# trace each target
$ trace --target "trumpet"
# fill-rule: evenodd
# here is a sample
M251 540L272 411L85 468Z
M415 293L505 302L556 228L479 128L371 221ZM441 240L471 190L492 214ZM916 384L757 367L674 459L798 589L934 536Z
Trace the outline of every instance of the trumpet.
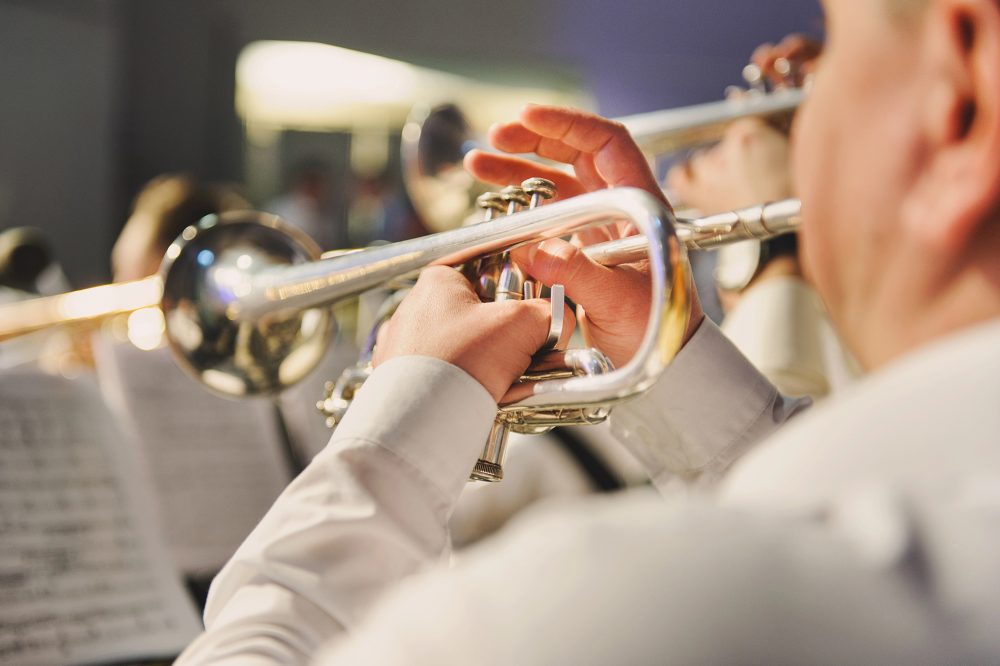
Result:
M584 253L598 264L613 266L645 260L650 262L654 303L645 337L635 357L622 370L615 370L607 357L597 349L556 350L555 345L562 335L563 286L551 286L551 329L545 346L516 388L503 399L486 444L471 474L471 480L492 482L501 480L508 433L538 434L557 426L598 424L608 418L611 406L646 390L678 350L687 321L689 276L684 258L687 249L708 249L743 240L770 238L794 231L800 223L800 201L787 200L690 220L676 220L665 206L643 191L622 189L598 192L543 208L558 230L563 216L577 219L569 226L577 230L595 222L607 222L617 214L625 216L646 233L584 248ZM459 262L483 300L505 300L536 297L543 287L526 278L511 260L507 247L474 257L453 255L443 263ZM336 427L372 370L372 357L379 327L390 317L393 308L384 308L377 318L357 365L347 368L336 382L327 382L325 398L316 404L330 427ZM478 198L480 207L486 209L486 220L472 228L519 220L530 223L540 200L555 194L553 183L535 178L499 193L487 193ZM552 236L545 231L531 241L511 240L511 247ZM447 232L427 238L444 240L457 232ZM510 215L510 219L497 221L497 213ZM528 205L528 212L516 212L520 205Z
M767 93L755 92L717 102L626 116L616 119L626 127L644 153L653 156L667 154L721 140L728 126L741 119L754 118L771 121L789 119L805 99L804 89L782 88Z
M507 432L540 432L557 425L601 422L614 404L648 390L679 349L688 318L689 269L685 260L687 248L708 248L750 238L766 238L795 230L799 221L799 202L790 200L692 220L676 220L668 206L652 194L632 188L604 190L541 206L541 202L555 194L550 182L534 179L489 200L486 222L399 243L322 258L309 239L274 216L247 211L211 215L187 230L169 247L158 276L133 283L106 286L0 307L0 339L60 323L86 321L158 303L171 349L182 368L214 392L231 397L276 393L305 376L317 365L329 344L332 328L331 304L433 265L463 266L485 299L537 297L539 289L510 262L509 250L550 238L568 236L590 226L627 219L640 235L589 247L586 253L601 264L614 265L643 259L648 261L652 298L648 327L633 359L616 369L597 350L547 350L509 402L500 403L492 434L473 477L489 481L500 479ZM553 343L560 338L562 306L553 287Z
M462 161L468 151L482 142L459 108L452 104L442 104L429 111L422 109L414 110L402 133L401 150L404 184L411 200L422 218L432 229L454 228L473 210L476 198L483 193L484 187L463 170ZM651 160L721 140L730 125L742 119L757 118L782 126L787 125L805 97L805 88L793 87L797 78L794 64L786 63L790 86L769 89L760 69L753 64L744 68L743 75L749 90L733 87L722 101L619 117L615 119L624 125L645 155Z

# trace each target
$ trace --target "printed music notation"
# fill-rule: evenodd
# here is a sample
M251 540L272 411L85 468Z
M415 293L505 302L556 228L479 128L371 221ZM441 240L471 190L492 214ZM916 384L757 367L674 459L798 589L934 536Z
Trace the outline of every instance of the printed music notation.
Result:
M117 344L103 338L95 347L101 391L128 434L138 443L150 473L163 520L164 536L177 568L188 574L212 573L222 567L269 508L291 478L282 450L273 406L267 399L236 401L214 396L181 371L167 349L142 351L129 344Z
M150 499L142 495L141 473L91 381L75 381L29 372L0 375L0 664L23 665L104 661L178 654L200 629L197 617L172 568L163 556Z

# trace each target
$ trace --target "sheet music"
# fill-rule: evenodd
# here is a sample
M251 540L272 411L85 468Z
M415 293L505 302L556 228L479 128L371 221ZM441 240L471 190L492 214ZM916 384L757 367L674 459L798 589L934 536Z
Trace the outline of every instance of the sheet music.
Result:
M216 397L181 371L167 349L142 351L129 344L114 343L105 338L94 344L102 393L131 435L138 441L149 468L161 510L167 544L177 566L186 573L213 573L228 560L290 480L287 461L282 451L273 404L266 399L238 401Z
M193 607L163 551L153 511L134 458L92 381L63 379L29 371L0 374L0 664L59 664L175 656L196 636L201 626Z

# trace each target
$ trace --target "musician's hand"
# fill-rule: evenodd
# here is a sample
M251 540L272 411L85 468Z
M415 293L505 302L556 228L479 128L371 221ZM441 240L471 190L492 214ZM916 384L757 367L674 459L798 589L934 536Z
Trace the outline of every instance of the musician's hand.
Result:
M686 162L671 169L667 177L667 185L685 205L693 207L708 215L733 209L786 198L793 196L788 139L780 132L760 120L746 119L735 123L729 127L722 141L709 150L699 152Z
M800 34L793 34L786 37L777 45L768 43L760 46L754 52L751 58L752 62L760 67L764 75L776 86L801 86L807 76L813 72L822 50L822 43ZM781 73L777 71L776 62L782 58L786 60L791 64L791 72Z
M430 356L446 361L462 369L482 384L497 402L530 364L532 356L546 341L550 323L550 305L547 300L535 299L489 303L481 303L468 281L456 270L444 267L431 267L424 270L413 289L403 301L389 322L381 329L374 357L376 366L392 358L410 355ZM563 344L573 328L573 315L567 310Z
M465 167L479 180L500 185L516 185L531 177L542 177L553 181L558 189L558 198L568 198L590 191L626 186L644 189L669 205L649 167L648 162L624 126L617 122L579 110L554 106L528 105L522 110L517 121L494 125L489 131L489 140L494 147L506 153L533 153L541 157L573 166L573 174L538 162L510 155L473 151L466 156ZM589 230L580 235L581 242L587 245L612 239L628 233L628 228L612 226Z
M539 176L555 181L561 198L612 187L627 186L644 189L666 203L665 198L641 151L622 124L585 112L557 107L531 105L522 111L517 121L493 126L489 138L497 149L511 153L531 153L573 166L573 174L515 156L472 151L465 159L466 166L478 179L501 185L518 184L527 178ZM589 343L603 350L618 367L628 361L637 349L646 328L650 304L649 275L645 263L609 268L597 265L579 251L579 246L610 240L635 231L623 225L613 225L579 234L572 244L556 239L545 242L535 248L522 248L514 253L515 260L532 276L547 284L564 283L569 297L582 307L579 316ZM693 332L702 319L702 309L692 288L692 314L688 334Z

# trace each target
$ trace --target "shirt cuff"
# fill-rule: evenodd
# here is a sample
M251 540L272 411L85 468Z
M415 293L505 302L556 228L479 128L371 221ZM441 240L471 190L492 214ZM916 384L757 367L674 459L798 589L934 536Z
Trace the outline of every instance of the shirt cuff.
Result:
M460 368L436 358L421 356L406 356L392 359L377 367L358 392L353 403L335 432L331 445L337 449L359 441L380 446L402 459L435 486L450 507L454 506L487 439L497 410L497 405L485 388Z
M707 317L650 391L637 399L616 408L611 418L613 432L644 465L651 478L660 486L669 485L677 478L686 481L715 479L753 444L768 435L786 418L783 400L776 389L736 348Z

